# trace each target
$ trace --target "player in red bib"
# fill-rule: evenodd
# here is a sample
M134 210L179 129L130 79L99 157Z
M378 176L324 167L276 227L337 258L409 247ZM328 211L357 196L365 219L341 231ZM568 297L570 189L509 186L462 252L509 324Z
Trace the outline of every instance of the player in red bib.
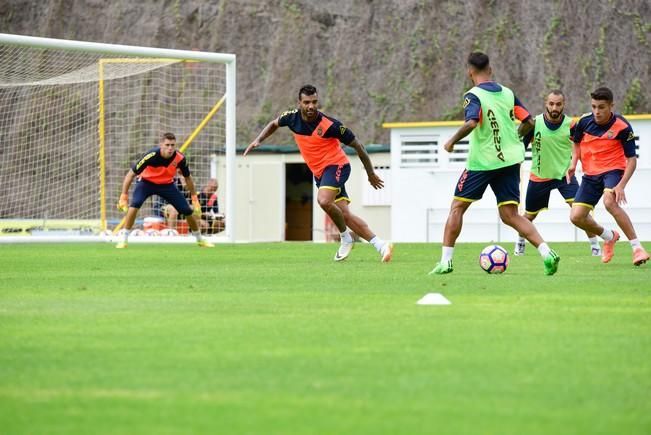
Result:
M286 126L291 130L303 158L313 174L318 191L317 200L320 206L336 225L340 233L341 244L334 258L335 261L345 260L355 244L348 228L373 245L380 254L382 263L391 261L393 246L390 242L382 240L372 232L365 221L351 212L349 208L350 199L344 187L351 170L349 160L341 147L340 142L355 149L367 172L369 183L376 189L383 189L384 183L375 173L370 159L363 145L359 143L352 132L337 120L318 111L318 98L317 89L311 85L305 85L298 92L298 108L284 113L279 117L269 122L255 139L244 151L244 155L256 148L280 127Z
M122 187L122 192L117 206L119 210L127 213L123 230L116 248L126 248L128 244L128 236L133 226L138 212L143 203L149 196L158 195L164 198L181 214L185 215L189 226L200 247L213 247L213 244L202 238L197 217L201 215L201 209L192 177L185 158L180 152L176 151L176 139L173 133L164 133L158 146L150 150L135 163L125 176ZM174 182L174 176L179 170L184 178L192 199L193 207L189 205L183 194L179 191ZM130 204L128 193L130 185L137 177L137 182Z
M633 262L637 267L650 259L649 254L645 251L637 237L634 227L627 213L620 205L626 204L625 188L636 168L635 136L629 123L623 116L613 113L613 95L610 89L603 87L591 92L591 103L592 113L584 115L571 129L571 135L574 142L573 157L567 175L568 181L574 174L577 162L580 158L584 174L572 207L571 220L576 226L588 232L599 235L604 241L602 260L606 264L613 258L615 242L621 237L616 230L604 228L595 221L589 213L603 196L603 202L606 209L613 217L630 242L633 252Z

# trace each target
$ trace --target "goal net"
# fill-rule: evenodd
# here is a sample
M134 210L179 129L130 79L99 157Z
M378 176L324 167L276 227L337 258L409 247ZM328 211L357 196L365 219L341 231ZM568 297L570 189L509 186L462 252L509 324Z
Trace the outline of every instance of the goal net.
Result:
M185 154L198 191L213 178L218 180L217 198L220 210L228 221L224 234L232 240L230 223L234 216L228 209L232 199L230 165L234 160L234 56L230 55L65 41L0 34L0 141L0 240L13 235L47 234L70 235L107 233L120 227L124 215L116 209L123 179L132 164L148 150L157 145L163 133L170 132L176 134L178 147ZM140 210L138 225L147 217L162 218L165 203L157 197L151 197Z

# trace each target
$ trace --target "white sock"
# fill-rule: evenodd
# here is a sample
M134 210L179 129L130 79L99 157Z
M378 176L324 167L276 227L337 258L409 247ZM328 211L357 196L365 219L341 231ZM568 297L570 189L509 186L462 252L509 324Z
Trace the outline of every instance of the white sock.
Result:
M640 242L639 239L636 238L629 241L633 249L640 248L642 247Z
M125 229L123 229L120 233L121 241L125 243L129 242L128 241L128 238L130 234L131 230Z
M549 254L551 250L548 245L544 242L543 242L537 248L541 256L544 258Z
M613 231L608 229L604 228L604 231L599 236L605 241L609 241L613 239L614 238L614 234Z
M192 231L192 235L196 238L197 241L201 241L203 239L200 231Z
M524 244L525 242L525 238L523 237L518 237L518 244Z
M595 248L599 248L599 242L598 237L594 236L594 237L589 238L589 240L591 247Z
M454 251L454 247L452 247L442 246L442 249L441 262L444 263L452 260Z
M369 240L369 243L373 245L378 252L381 252L386 243L387 242L377 236L374 236L373 238Z
M340 233L340 238L341 242L346 243L352 243L353 241L352 237L349 230L347 228L345 231Z

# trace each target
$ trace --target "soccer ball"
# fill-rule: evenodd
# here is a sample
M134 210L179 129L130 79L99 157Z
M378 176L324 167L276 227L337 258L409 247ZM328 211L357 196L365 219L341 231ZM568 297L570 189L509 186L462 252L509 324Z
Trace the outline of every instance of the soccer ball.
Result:
M507 251L502 247L498 245L489 245L483 249L479 257L479 263L481 268L488 273L493 274L497 274L505 272L508 266L509 260Z

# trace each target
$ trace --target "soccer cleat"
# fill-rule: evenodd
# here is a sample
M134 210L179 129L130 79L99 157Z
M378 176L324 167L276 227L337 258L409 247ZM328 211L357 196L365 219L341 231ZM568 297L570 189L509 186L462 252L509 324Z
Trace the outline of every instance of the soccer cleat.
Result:
M121 249L127 248L128 244L129 243L125 242L121 241L123 242L118 242L114 248Z
M616 230L612 230L613 234L613 238L609 241L605 241L603 245L602 260L603 263L607 263L610 262L614 254L615 243L619 240L620 236Z
M334 257L334 261L341 261L347 258L352 250L354 245L354 241L348 242L346 242L342 241Z
M549 253L544 259L544 275L552 275L556 273L558 269L558 265L560 261L560 257L551 249Z
M591 250L591 255L595 257L599 257L602 256L602 251L600 247L592 247Z
M197 240L197 245L200 247L209 248L213 248L215 245L212 243L204 239L200 239L202 240Z
M634 249L633 254L633 263L635 266L639 266L647 262L650 258L649 254L645 251L645 249L641 247L638 247Z
M389 242L385 243L385 244L381 250L381 262L390 262L392 258L393 246L393 244Z
M444 262L442 261L437 264L432 271L429 272L429 275L440 275L449 273L453 272L453 267L452 260L448 260L450 261Z
M515 256L520 256L524 255L525 251L525 240L524 239L516 241L514 249L514 252L513 252Z

